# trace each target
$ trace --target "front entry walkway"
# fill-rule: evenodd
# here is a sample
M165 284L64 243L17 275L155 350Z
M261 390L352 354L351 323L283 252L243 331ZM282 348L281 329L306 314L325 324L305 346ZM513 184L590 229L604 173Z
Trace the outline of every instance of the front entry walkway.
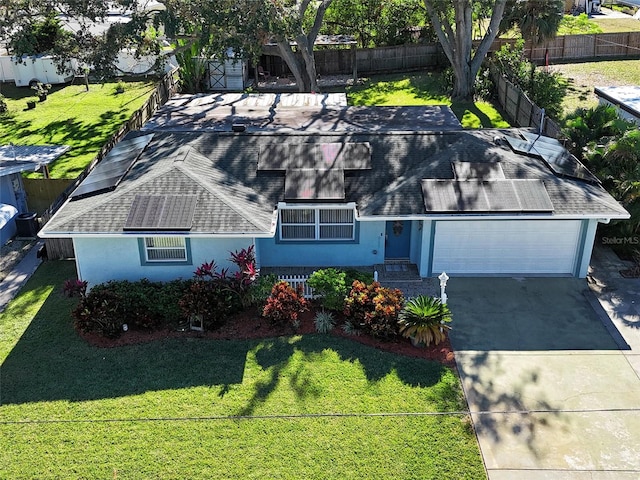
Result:
M447 290L454 318L451 338L458 367L485 464L490 480L525 479L537 480L546 479L640 479L640 379L628 356L629 351L623 353L607 328L607 317L603 321L588 301L590 293L585 280L569 279L451 278Z

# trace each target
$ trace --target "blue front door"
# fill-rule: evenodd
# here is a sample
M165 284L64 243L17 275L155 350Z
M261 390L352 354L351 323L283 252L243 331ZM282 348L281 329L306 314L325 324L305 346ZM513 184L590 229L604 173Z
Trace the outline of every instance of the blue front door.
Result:
M409 258L410 249L411 227L411 221L386 221L386 227L385 258Z

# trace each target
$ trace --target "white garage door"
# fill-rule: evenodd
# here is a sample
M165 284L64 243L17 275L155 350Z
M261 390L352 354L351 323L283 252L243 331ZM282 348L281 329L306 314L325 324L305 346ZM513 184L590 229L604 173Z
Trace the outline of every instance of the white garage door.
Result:
M432 272L445 271L452 274L573 274L575 269L577 250L578 252L581 221L555 221L543 220L495 221L440 221L436 222Z

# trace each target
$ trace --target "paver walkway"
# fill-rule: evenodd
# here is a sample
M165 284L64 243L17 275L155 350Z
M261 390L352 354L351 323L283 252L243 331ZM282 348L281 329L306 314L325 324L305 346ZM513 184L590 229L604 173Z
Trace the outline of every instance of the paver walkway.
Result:
M37 258L37 250L45 243L41 240L35 244L6 277L0 284L0 313L4 310L9 302L16 296L20 289L34 272L40 264L41 260Z

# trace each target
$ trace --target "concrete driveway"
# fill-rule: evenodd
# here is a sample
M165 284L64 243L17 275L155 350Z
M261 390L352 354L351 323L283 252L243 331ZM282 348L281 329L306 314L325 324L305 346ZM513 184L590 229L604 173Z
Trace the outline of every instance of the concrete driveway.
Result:
M454 316L451 338L464 388L487 471L491 480L522 479L591 479L640 479L640 379L632 364L629 348L593 296L589 297L586 280L571 279L452 278L447 288L449 304Z

